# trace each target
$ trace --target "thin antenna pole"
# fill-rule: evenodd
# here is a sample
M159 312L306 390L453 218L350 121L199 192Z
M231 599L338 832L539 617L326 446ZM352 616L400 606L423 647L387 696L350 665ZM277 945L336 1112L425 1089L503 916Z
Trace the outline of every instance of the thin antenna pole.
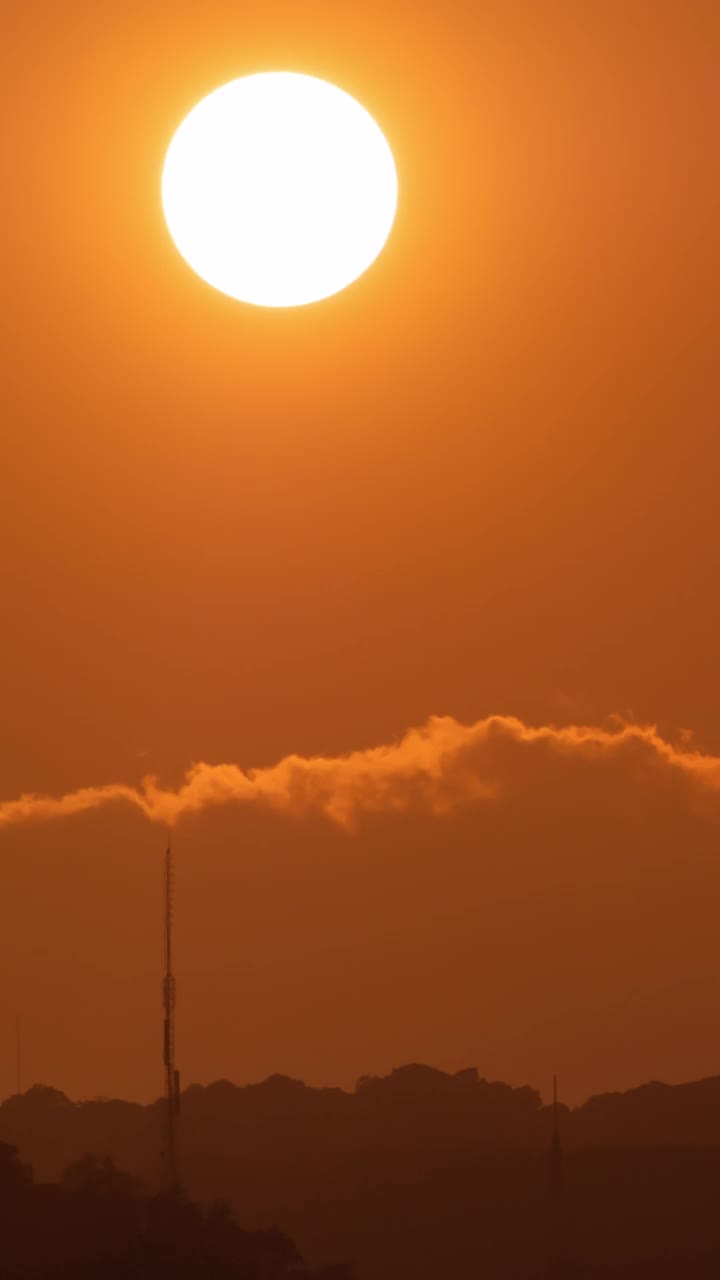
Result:
M16 1017L16 1092L19 1096L21 1092L21 1017L19 1013Z
M164 1018L164 1056L166 1095L166 1150L168 1181L171 1188L178 1187L176 1127L180 1095L179 1073L175 1066L175 1010L176 986L173 970L173 864L171 842L169 834L165 857L164 878L165 900L164 909L165 976L163 986Z
M550 1148L550 1203L549 1232L549 1275L552 1280L564 1280L568 1275L568 1262L566 1248L566 1221L564 1187L563 1150L561 1141L557 1078L553 1076L552 1132Z

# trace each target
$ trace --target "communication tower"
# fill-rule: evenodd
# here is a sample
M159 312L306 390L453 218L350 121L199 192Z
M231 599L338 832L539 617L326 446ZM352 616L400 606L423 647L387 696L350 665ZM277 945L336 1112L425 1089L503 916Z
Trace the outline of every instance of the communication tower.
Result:
M549 1280L566 1280L569 1274L567 1252L563 1151L560 1134L557 1085L557 1078L553 1077L553 1088L552 1132L550 1154L550 1193L551 1207L549 1227L550 1235L549 1244L550 1248L548 1274Z
M557 1077L553 1076L553 1127L551 1145L551 1193L553 1208L557 1215L562 1211L564 1197L564 1186L563 1153L559 1129L558 1114Z
M166 1086L166 1154L168 1181L171 1188L178 1187L177 1132L177 1125L180 1108L180 1077L175 1065L175 1014L176 986L173 971L173 864L171 842L168 836L164 869L165 908L164 931L165 961L165 975L163 985L164 1017L164 1059Z
M19 1013L16 1017L16 1091L17 1095L21 1095L21 1017Z

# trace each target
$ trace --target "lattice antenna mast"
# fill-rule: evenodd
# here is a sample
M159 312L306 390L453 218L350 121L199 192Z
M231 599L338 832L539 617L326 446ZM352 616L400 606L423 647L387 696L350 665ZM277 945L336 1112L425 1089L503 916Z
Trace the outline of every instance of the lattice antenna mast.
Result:
M177 1123L180 1106L180 1077L175 1065L175 1014L176 986L173 971L173 888L173 864L171 843L169 836L165 856L164 886L165 892L164 940L165 944L165 976L163 984L164 1014L164 1059L166 1082L166 1151L168 1180L171 1187L176 1188L178 1183L177 1142Z
M557 1077L553 1076L553 1127L551 1145L551 1190L553 1205L556 1212L561 1211L564 1196L563 1155L559 1124Z

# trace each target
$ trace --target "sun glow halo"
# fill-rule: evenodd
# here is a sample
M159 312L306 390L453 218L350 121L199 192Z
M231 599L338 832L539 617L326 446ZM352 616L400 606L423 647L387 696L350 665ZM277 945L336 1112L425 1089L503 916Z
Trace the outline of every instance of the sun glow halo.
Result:
M397 202L397 177L391 150L376 122L357 101L331 83L309 76L284 71L247 76L225 85L202 100L183 121L170 143L162 175L162 202L169 231L181 255L202 279L233 298L264 306L291 307L333 295L359 277L379 254L391 229Z

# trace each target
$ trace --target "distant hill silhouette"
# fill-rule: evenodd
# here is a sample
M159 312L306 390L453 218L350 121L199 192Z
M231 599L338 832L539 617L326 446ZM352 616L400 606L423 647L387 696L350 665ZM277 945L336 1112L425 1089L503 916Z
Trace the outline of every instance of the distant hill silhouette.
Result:
M337 1258L353 1258L361 1280L452 1280L472 1274L503 1277L550 1274L571 1276L700 1277L720 1275L720 1077L678 1086L651 1083L627 1092L595 1096L576 1109L558 1108L567 1187L560 1220L550 1212L549 1152L553 1114L534 1089L487 1082L472 1068L451 1075L412 1063L381 1078L361 1077L354 1091L312 1088L281 1075L241 1088L223 1080L207 1087L192 1086L183 1093L180 1138L181 1175L190 1195L203 1202L230 1200L245 1231L259 1231L277 1223L315 1265ZM93 1151L157 1192L162 1186L163 1102L143 1106L109 1099L75 1103L54 1089L39 1086L0 1105L0 1140L13 1144L43 1180L54 1181ZM560 1254L550 1248L552 1231L563 1236Z

